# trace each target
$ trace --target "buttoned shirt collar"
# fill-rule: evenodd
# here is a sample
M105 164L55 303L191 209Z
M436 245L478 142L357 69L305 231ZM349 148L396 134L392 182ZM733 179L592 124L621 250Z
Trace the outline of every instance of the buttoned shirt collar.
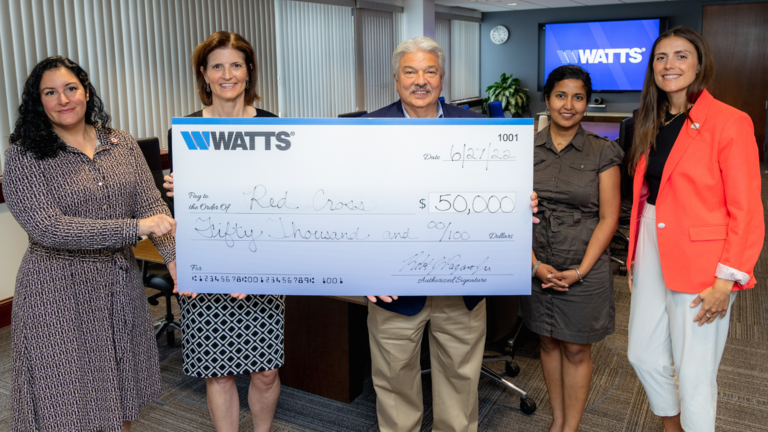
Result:
M437 114L436 118L444 118L444 114L443 112L442 105L438 100L437 105ZM403 108L403 113L405 118L411 118L405 109L404 105ZM402 106L402 101L401 104Z
M548 125L545 133L541 133L537 134L534 145L537 146L543 145L548 143L549 145L546 147L556 150L556 148L552 139L550 129ZM573 145L577 150L582 151L586 138L586 132L580 124L579 128L573 138L569 144Z

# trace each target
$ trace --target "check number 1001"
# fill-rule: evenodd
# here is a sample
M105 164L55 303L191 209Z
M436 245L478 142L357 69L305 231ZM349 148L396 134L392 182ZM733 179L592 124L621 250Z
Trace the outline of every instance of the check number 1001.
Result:
M429 193L429 213L464 213L468 214L473 213L511 213L515 211L515 193L511 192L507 193L481 192L483 193Z

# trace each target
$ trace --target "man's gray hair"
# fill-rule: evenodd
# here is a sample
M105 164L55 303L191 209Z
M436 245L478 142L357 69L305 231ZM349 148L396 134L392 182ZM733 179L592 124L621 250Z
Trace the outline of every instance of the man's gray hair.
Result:
M446 56L442 47L435 41L428 37L418 37L406 40L399 44L392 56L392 70L394 75L397 76L400 62L403 55L407 53L424 52L432 53L438 56L441 79L445 74L445 68Z

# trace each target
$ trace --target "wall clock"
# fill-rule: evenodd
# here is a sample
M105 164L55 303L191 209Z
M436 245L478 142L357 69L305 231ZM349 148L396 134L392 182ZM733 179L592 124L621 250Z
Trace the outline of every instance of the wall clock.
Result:
M491 30L490 35L491 40L496 44L503 44L508 40L509 36L509 32L507 28L502 25L498 25Z

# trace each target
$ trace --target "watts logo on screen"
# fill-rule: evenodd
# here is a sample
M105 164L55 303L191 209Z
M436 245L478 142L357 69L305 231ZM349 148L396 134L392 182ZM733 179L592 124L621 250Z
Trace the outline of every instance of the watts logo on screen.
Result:
M650 51L655 40L659 35L661 19L649 19L647 20L636 20L549 24L544 25L545 39L544 61L545 69L544 80L554 68L567 64L579 65L589 72L595 91L641 91L642 87Z
M562 64L578 64L613 63L615 53L617 62L624 63L628 60L632 63L640 63L643 59L641 53L647 50L644 48L625 48L621 49L608 49L564 50L557 50L557 52Z
M287 131L271 132L236 131L221 132L213 131L207 132L189 131L182 131L181 134L189 150L209 150L212 146L214 150L256 150L257 138L259 138L259 144L263 143L264 149L268 151L272 149L272 138L276 140L275 148L282 151L288 150L291 146L291 141L287 138L295 134Z

